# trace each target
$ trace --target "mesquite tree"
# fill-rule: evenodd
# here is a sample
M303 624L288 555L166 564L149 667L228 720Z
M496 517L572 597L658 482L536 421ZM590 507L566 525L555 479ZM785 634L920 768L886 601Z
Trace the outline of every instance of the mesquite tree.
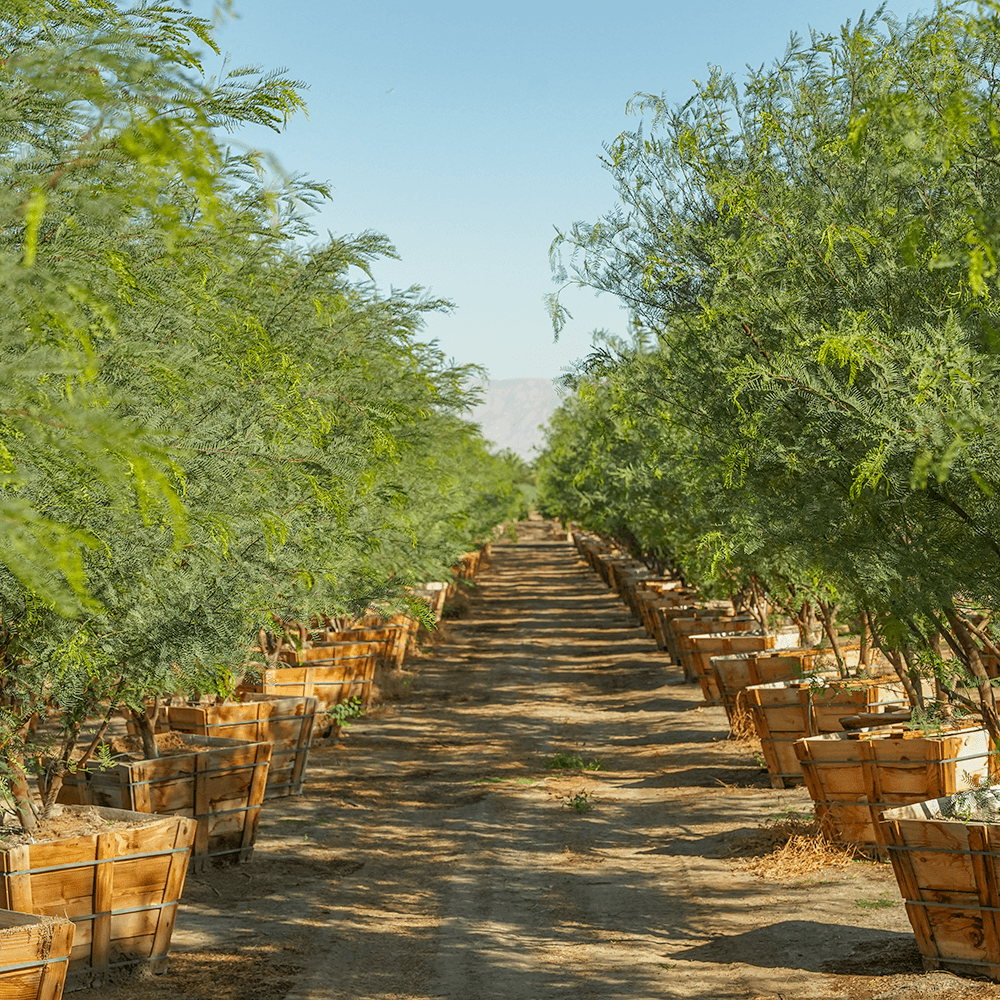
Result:
M631 307L641 338L608 358L600 373L615 384L652 461L696 515L675 506L669 518L688 523L697 544L745 573L755 569L773 592L785 575L798 594L811 579L811 603L871 627L922 709L921 673L937 681L937 695L968 704L968 687L995 740L1000 734L985 652L997 652L989 618L997 606L997 389L994 270L998 195L997 22L994 10L957 4L903 25L877 14L832 36L814 35L773 66L738 81L717 70L684 106L643 94L633 104L649 121L606 147L623 206L596 225L577 225L559 238L577 280L618 295ZM691 448L702 468L691 475Z
M326 194L318 184L263 181L256 156L231 152L219 129L248 121L277 127L301 104L295 80L240 69L212 88L200 81L194 45L211 41L207 23L167 6L148 3L127 11L99 0L71 4L29 0L1 16L0 276L10 304L3 317L6 372L0 434L5 522L0 577L0 747L21 822L29 828L39 808L29 800L22 759L28 719L44 705L62 712L63 736L45 770L42 810L52 806L86 720L98 717L98 738L119 705L129 707L146 728L148 753L157 753L143 708L150 695L223 689L259 628L280 617L363 612L374 601L391 608L430 569L443 569L518 509L505 463L486 454L480 435L462 416L476 395L466 387L479 372L451 364L418 338L425 311L448 306L416 289L383 295L363 277L373 258L394 252L384 237L368 233L301 248L309 232L301 211ZM451 533L423 543L444 523Z

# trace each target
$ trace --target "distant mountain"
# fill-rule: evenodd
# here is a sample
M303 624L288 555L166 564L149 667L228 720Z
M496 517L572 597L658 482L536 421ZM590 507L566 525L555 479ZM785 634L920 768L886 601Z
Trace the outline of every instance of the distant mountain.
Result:
M544 438L539 426L547 423L549 417L559 404L559 397L552 379L534 378L518 378L514 379L490 380L486 383L483 403L472 411L471 419L481 425L484 437L500 448L508 448L530 461L534 456L536 447L540 447Z

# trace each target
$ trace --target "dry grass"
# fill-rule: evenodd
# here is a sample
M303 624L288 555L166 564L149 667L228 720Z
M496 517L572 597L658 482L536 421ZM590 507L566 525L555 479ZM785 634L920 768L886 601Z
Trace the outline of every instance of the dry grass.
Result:
M761 747L759 737L752 713L745 703L743 690L737 696L733 716L731 721L729 739L740 744L746 744L751 745L751 750L760 751Z
M414 672L403 669L392 668L377 664L373 681L372 700L372 706L382 703L403 701L408 698L411 686L416 676Z
M779 880L799 877L829 867L846 867L860 855L855 847L836 844L829 840L816 820L809 821L796 817L783 817L761 826L756 834L742 839L734 848L730 856L743 856L736 864L737 870L753 875L758 878Z

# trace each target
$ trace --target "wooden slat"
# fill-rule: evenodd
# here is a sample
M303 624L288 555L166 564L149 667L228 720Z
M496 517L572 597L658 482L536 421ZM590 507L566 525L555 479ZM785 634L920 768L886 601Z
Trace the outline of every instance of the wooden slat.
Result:
M60 920L51 925L51 936L48 953L50 961L45 965L39 978L37 990L37 1000L59 1000L62 995L69 964L68 959L72 949L75 927L71 922Z
M114 865L111 863L97 864L93 871L93 884L91 934L91 962L96 967L104 967L108 965L111 939L111 911L114 905ZM118 839L111 833L103 833L96 837L96 861L117 858L119 845Z
M30 871L31 865L31 851L29 846L25 845L7 850L4 854L4 871L10 873L4 877L4 908L28 913L36 911Z

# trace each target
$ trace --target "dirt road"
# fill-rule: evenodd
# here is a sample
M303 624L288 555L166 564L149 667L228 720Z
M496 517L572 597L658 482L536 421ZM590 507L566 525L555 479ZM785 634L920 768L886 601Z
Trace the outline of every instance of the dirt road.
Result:
M519 545L496 545L492 566L479 576L467 617L449 623L447 640L430 647L402 680L406 697L355 725L339 744L314 750L304 797L267 804L254 861L249 866L190 876L175 933L171 970L152 980L74 996L106 1000L170 997L176 1000L575 1000L585 998L748 1000L971 998L1000 996L1000 988L940 973L924 975L889 865L861 862L800 876L760 879L740 869L740 859L761 825L791 809L811 809L804 789L774 791L752 757L729 742L723 709L700 708L700 691L685 684L621 604L544 522L521 525ZM545 764L559 753L601 762L601 771L553 770Z

